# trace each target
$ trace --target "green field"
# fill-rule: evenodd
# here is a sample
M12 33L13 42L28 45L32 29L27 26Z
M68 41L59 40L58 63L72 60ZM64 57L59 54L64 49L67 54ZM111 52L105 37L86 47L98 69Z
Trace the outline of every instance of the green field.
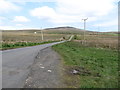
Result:
M89 46L81 45L81 43L71 41L73 42L68 42L53 46L53 49L59 53L62 57L64 65L65 66L63 67L67 69L63 72L65 73L63 77L64 77L65 81L68 86L68 87L81 88L117 88L118 86L118 54L117 50L113 49L105 48L99 48L91 46L91 47ZM80 72L76 75L71 74L70 72L75 69L79 71Z

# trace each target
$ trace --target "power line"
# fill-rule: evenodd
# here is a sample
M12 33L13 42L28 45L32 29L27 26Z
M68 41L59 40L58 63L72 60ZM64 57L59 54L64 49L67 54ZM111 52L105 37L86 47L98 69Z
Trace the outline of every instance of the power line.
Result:
M43 42L44 38L43 39L44 36L43 35L42 26L41 29L41 37Z

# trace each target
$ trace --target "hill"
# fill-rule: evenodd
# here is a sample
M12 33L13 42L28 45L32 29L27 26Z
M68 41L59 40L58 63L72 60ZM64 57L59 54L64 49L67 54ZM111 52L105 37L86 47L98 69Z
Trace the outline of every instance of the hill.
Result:
M45 34L84 34L84 31L86 35L87 34L99 34L97 33L102 34L100 33L105 34L118 34L118 32L98 32L85 30L85 32L83 29L81 29L73 27L65 26L67 27L62 27L48 28L42 29ZM41 33L41 29L25 29L21 30L4 30L1 32L13 32L16 33L14 32L20 33L18 32L23 32L26 33L24 32L31 33L35 33L33 32Z

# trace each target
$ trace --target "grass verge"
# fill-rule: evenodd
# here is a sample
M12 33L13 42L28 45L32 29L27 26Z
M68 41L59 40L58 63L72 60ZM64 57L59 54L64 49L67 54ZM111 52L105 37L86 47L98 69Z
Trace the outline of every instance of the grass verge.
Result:
M36 43L30 42L24 42L10 43L1 43L0 46L0 50L4 50L18 48L30 46L34 46L44 44L56 42L59 42L57 41L47 41L45 42Z
M53 48L56 51L62 56L63 62L66 70L65 71L66 74L65 79L69 87L80 88L117 88L118 86L118 52L115 50L100 48L82 46L79 42L66 42L58 45L54 45ZM79 71L78 74L74 74L70 72L72 72L72 70L77 70Z

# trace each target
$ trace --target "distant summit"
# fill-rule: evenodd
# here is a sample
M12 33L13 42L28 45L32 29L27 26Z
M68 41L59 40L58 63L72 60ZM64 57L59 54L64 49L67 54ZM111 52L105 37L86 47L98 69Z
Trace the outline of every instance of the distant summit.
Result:
M60 27L48 28L44 29L46 30L50 30L53 29L51 30L58 29L56 30L66 29L64 30L68 29L70 30L70 29L74 30L72 29L81 30L74 27L66 26L64 27Z

